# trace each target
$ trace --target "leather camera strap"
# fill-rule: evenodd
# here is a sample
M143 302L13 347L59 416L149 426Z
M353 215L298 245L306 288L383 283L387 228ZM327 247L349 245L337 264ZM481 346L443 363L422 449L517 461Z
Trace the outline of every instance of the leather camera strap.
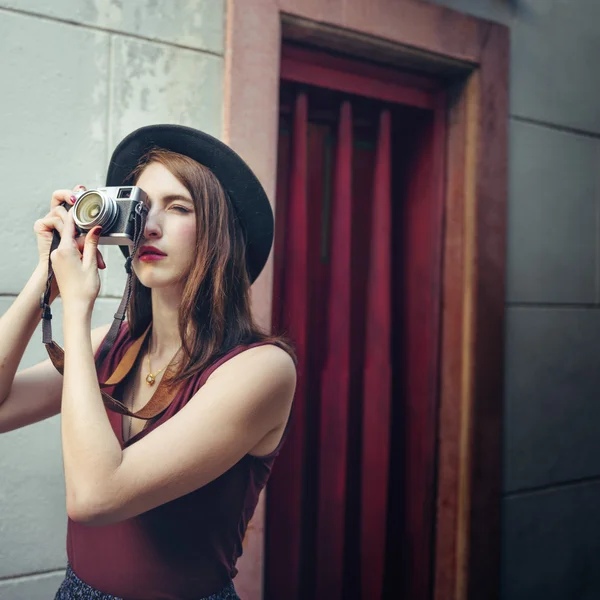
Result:
M102 391L104 402L109 408L118 413L142 419L151 419L162 413L172 402L182 383L169 383L169 379L176 357L174 357L167 367L165 373L156 390L148 402L137 412L132 412L121 402ZM100 384L101 388L116 385L124 380L134 366L142 349L151 328L150 324L145 331L126 351L113 373L105 382Z
M146 420L152 419L162 413L173 401L182 383L171 384L167 382L172 369L174 358L166 369L165 374L159 383L156 390L148 402L137 412L130 411L121 401L117 400L102 390L102 388L110 387L121 383L133 368L141 351L151 328L150 324L145 332L131 344L124 354L114 371L105 382L100 384L102 398L106 407L120 414ZM62 375L64 371L64 351L53 341L47 348L50 357L55 367Z

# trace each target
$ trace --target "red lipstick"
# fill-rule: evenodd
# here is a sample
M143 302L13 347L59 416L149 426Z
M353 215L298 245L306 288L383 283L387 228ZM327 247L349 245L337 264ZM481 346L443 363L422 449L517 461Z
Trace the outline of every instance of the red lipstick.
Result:
M163 259L166 255L166 253L153 246L143 245L145 246L140 247L137 255L140 261L146 262L150 262L157 261Z

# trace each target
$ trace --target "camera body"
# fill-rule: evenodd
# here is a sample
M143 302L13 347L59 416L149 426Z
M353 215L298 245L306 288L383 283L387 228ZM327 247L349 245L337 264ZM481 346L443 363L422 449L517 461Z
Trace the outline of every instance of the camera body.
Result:
M84 234L99 225L103 227L98 243L104 245L133 246L137 221L137 231L142 224L140 217L142 206L146 205L147 197L144 191L136 186L118 186L93 189L84 191L78 194L73 210L74 221L79 233Z

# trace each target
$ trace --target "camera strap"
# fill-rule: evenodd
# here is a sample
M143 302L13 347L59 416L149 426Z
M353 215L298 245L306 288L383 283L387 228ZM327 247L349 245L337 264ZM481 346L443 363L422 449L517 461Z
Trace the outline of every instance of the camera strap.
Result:
M127 278L125 290L111 327L102 344L96 360L96 369L100 366L113 346L126 315L132 291L132 263L137 251L145 223L147 209L141 202L135 208L133 247L125 263ZM116 412L133 417L148 420L154 418L166 409L174 397L179 385L167 384L169 367L166 371L150 401L137 412L132 412L121 402L113 398L101 389L101 393L105 406ZM60 244L60 235L54 230L48 261L48 274L45 290L42 294L40 305L42 312L42 340L52 363L60 374L64 374L64 351L52 338L50 298L52 281L54 276L50 255ZM109 387L121 382L133 367L150 329L150 325L146 330L128 349L113 373L100 387Z

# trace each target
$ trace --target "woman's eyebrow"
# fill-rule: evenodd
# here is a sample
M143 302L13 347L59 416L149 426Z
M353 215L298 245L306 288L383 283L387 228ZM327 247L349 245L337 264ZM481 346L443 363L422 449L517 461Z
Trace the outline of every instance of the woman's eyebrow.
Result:
M164 196L163 195L162 201L166 203L167 203L175 201L184 201L193 204L193 200L189 198L182 195L176 194L172 194Z

